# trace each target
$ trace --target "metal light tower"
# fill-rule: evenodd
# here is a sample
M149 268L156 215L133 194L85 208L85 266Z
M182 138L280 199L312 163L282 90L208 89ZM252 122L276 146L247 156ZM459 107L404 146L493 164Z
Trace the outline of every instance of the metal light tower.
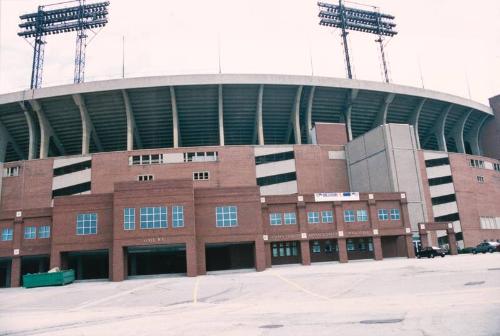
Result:
M378 11L368 11L344 6L342 0L339 0L339 5L335 5L327 3L317 2L320 9L318 16L321 18L319 25L340 28L343 44L348 78L352 79L352 74L351 65L347 40L348 30L364 32L378 35L378 39L374 41L379 42L384 71L385 81L389 83L389 77L383 42L383 37L388 36L392 37L398 33L394 29L396 25L393 21L395 17L391 15L382 13Z
M35 38L34 45L34 53L30 88L41 88L44 56L45 36L48 35L77 31L74 82L79 83L84 81L86 34L86 30L105 26L109 20L107 18L109 1L91 4L85 4L85 0L79 0L75 1L68 1L51 5L39 6L37 12L20 16L22 23L18 25L22 29L17 35L26 38ZM74 2L78 2L79 6L66 7L62 7L54 9L46 10L47 7L51 7L59 5L65 5Z

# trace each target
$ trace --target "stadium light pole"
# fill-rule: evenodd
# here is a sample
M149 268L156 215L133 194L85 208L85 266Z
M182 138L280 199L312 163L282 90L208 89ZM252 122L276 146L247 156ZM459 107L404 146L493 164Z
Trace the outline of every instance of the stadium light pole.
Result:
M86 34L86 30L105 26L108 21L107 17L108 11L109 1L90 4L85 4L85 0L73 0L50 5L39 6L37 12L26 14L20 16L21 22L18 27L22 29L17 35L27 39L34 38L34 52L32 68L30 88L32 89L41 87L44 58L45 36L77 31L77 37L75 61L74 83L80 83L84 81ZM67 3L78 2L77 6L66 7ZM47 7L53 7L59 5L65 5L58 8L46 10Z
M384 71L385 81L389 83L389 76L383 43L383 37L388 36L392 37L398 33L394 29L396 25L393 21L395 17L391 15L383 13L379 11L370 11L344 6L343 1L339 0L339 5L321 2L317 3L319 9L320 25L329 27L340 28L343 44L348 78L352 80L352 71L347 38L348 30L364 32L378 35L378 39L374 41L379 42Z

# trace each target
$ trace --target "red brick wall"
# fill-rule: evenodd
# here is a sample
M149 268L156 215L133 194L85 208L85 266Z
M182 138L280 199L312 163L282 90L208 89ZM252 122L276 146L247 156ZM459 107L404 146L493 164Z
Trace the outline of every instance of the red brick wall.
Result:
M347 136L345 124L341 123L326 123L316 122L314 125L316 133L317 144L326 145L339 145L344 146L347 142Z
M346 161L338 159L332 160L328 158L328 151L344 151L343 146L326 146L304 145L294 145L298 192L299 194L303 194L325 192L335 192L348 191L349 187Z
M453 178L462 229L463 230L465 246L473 246L484 240L496 239L500 239L500 230L480 229L480 216L500 217L500 172L486 169L475 168L469 167L469 160L472 159L484 160L493 162L494 160L483 157L469 155L450 153L449 157ZM484 176L485 183L478 183L475 176Z

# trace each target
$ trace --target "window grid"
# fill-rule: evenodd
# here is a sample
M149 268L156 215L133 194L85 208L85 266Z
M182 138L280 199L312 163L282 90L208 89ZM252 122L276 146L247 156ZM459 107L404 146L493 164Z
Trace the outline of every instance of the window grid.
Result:
M24 239L35 239L36 237L36 227L34 226L27 226L29 227L25 227L24 232Z
M485 179L484 181L484 176L476 176L477 182L482 183L484 183Z
M193 172L193 180L209 180L209 172L207 171L203 171L199 172Z
M322 211L321 214L321 219L323 223L333 223L333 211Z
M216 207L216 227L233 227L238 225L237 216L237 207L235 206L224 206L220 207Z
M2 241L9 241L13 240L13 229L11 228L4 228L2 231L2 238L1 236Z
M97 214L95 213L87 213L83 214L78 214L77 217L77 229L76 231L77 235L88 235L97 234Z
M172 225L174 228L183 227L184 227L184 207L182 206L173 206L172 209Z
M282 220L281 213L271 213L270 216L270 225L282 225Z
M8 167L4 168L4 173L3 175L4 177L8 177L19 176L20 166L16 166L14 167Z
M318 224L319 222L319 212L309 212L307 213L308 223L313 224Z
M124 211L124 230L135 230L135 208L125 208Z
M400 220L400 210L398 209L391 209L390 212L390 219L393 220Z
M138 181L150 181L154 180L154 176L152 175L138 175Z
M297 223L296 220L296 214L295 212L291 212L289 213L284 213L284 219L285 225L293 225Z
M38 232L38 238L45 239L50 237L50 226L40 226Z
M344 222L354 222L355 220L354 210L344 210Z
M166 228L168 227L167 216L167 207L145 207L140 209L140 229L153 229Z
M359 210L357 210L357 221L360 222L364 222L368 221L368 217L367 210L363 209Z
M386 221L390 218L389 217L387 209L378 209L378 219L382 221Z

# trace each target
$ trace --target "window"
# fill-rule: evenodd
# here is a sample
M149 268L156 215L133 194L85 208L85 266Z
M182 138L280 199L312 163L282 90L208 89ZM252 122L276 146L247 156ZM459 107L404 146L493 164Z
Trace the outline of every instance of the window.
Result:
M86 235L97 234L97 214L95 213L88 213L84 214L78 214L77 217L77 227L76 234L79 235Z
M294 212L290 212L292 213L284 213L284 217L285 225L292 225L296 224L296 213Z
M478 168L484 168L484 162L483 160L471 159L469 160L469 164L471 167Z
M184 227L184 207L182 206L178 206L178 205L172 207L172 227L176 228L180 227Z
M282 220L281 215L280 213L271 213L270 216L270 225L280 225L282 224Z
M500 171L500 163L494 163L493 166L495 171Z
M347 239L347 251L354 251L355 249L355 245L353 241L353 239Z
M476 176L477 182L480 183L484 183L485 181L484 176Z
M493 217L483 216L481 217L480 218L480 225L481 229L500 229L500 217Z
M449 161L448 157L444 157L444 158L433 159L427 160L425 161L425 165L427 168L432 167L440 166L445 165L449 165Z
M354 210L344 210L344 222L353 222L355 221Z
M445 184L453 182L453 180L452 176L446 176L442 177L439 177L427 179L430 186L434 186L438 185Z
M209 172L207 171L204 171L200 172L193 172L193 180L209 180Z
M390 212L390 219L393 220L400 220L400 210L398 209L391 209Z
M140 229L150 229L167 228L168 225L167 220L167 207L145 207L140 209Z
M2 234L1 239L3 241L9 241L13 240L13 229L11 228L5 228L2 230Z
M258 165L267 163L276 162L294 159L294 151L287 151L289 152L285 152L272 154L257 156L255 158L255 164Z
M152 181L154 179L153 175L138 175L138 181Z
M24 232L24 239L35 239L36 237L36 227L34 226L27 226L29 227L25 227Z
M238 225L237 216L237 207L235 206L223 206L221 207L216 207L216 226L219 227L233 227Z
M325 223L333 223L333 211L322 211L321 214L322 222Z
M217 161L218 153L216 152L186 152L188 153L184 153L184 162L198 162Z
M297 181L296 172L288 172L290 173L285 173L281 174L268 176L264 177L260 177L256 179L257 185L261 186L265 186L275 184L287 182L292 181Z
M125 208L124 211L124 230L135 230L135 208Z
M367 210L361 209L362 210L357 210L357 221L360 222L364 222L368 221L368 219Z
M43 238L41 239L49 238L50 236L50 226L40 226L38 232L38 238Z
M272 256L275 257L282 257L297 256L298 254L297 242L293 241L295 242L288 242L272 243Z
M389 219L387 218L389 218L387 209L378 209L378 219L382 221L385 221Z
M314 241L313 244L312 249L312 253L321 253L321 247L319 242L318 241Z
M162 154L147 154L145 155L139 155L129 156L129 165L140 165L159 164L164 163L164 155Z
M4 168L4 173L3 175L4 177L8 177L19 176L20 166L16 166L14 167L8 167Z
M308 223L312 224L316 224L319 223L319 212L309 212L307 213Z

